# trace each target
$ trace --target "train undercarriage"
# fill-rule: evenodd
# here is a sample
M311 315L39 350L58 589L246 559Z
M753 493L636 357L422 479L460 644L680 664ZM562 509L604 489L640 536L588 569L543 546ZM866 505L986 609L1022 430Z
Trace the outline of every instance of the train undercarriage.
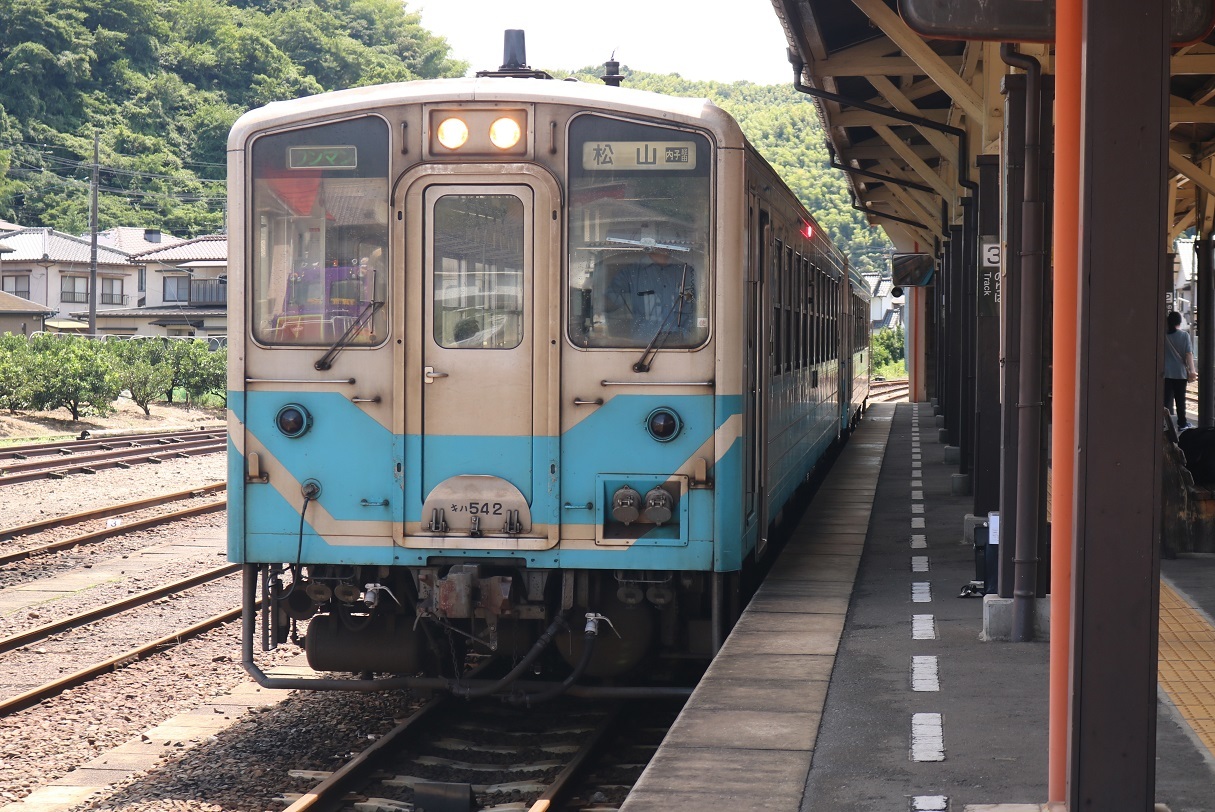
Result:
M316 687L361 690L414 683L459 692L462 679L497 662L530 679L625 683L663 661L709 661L715 650L714 626L721 623L722 579L709 572L556 570L509 566L498 560L413 568L339 565L247 565L245 599L246 633L245 666L256 676L262 673L252 663L252 621L260 598L262 648L272 649L291 640L304 647L310 667L317 671L355 674L363 687L344 687L331 678Z

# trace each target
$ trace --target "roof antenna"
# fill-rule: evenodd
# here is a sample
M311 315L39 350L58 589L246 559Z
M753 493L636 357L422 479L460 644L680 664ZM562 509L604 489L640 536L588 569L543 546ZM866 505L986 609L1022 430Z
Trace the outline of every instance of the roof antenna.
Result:
M614 50L605 65L605 75L600 77L605 84L614 87L619 87L625 77L620 72L620 63L615 60L615 52Z
M552 79L551 75L544 71L534 70L526 64L525 32L520 29L507 29L504 33L504 48L503 63L497 71L480 71L476 72L476 77Z
M503 62L498 71L510 71L531 70L526 63L525 31L520 29L507 29L504 33L504 51Z

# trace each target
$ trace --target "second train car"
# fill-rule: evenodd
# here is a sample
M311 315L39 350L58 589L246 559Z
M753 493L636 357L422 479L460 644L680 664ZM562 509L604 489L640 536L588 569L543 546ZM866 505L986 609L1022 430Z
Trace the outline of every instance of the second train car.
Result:
M656 657L712 657L742 607L748 574L771 554L770 533L829 450L860 418L868 389L868 291L823 231L724 111L704 99L676 98L614 86L557 80L514 65L475 77L367 87L267 105L242 116L230 135L229 558L245 565L244 664L264 685L362 690L407 684L459 684L469 661L506 659L516 668L574 678L624 678ZM280 644L300 630L312 668L353 676L310 680L271 679L255 663L257 628L263 648Z

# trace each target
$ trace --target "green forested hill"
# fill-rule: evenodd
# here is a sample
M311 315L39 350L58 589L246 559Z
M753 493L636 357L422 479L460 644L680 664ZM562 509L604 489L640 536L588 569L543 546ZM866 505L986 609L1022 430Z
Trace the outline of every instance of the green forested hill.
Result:
M468 66L451 58L446 41L421 27L418 15L400 0L0 0L0 219L80 233L88 228L88 181L94 131L101 135L101 229L119 225L159 227L183 237L218 231L224 224L224 150L229 127L246 110L272 101L358 85L463 75ZM827 167L828 158L813 104L787 86L693 82L675 76L635 73L627 79L628 86L683 96L707 96L734 115L757 148L779 171L838 243L849 246L854 263L866 267L885 245L884 236L851 207L845 178ZM586 81L597 81L600 65L579 74Z
M224 150L229 127L245 110L273 101L358 85L463 75L467 66L450 58L446 41L427 32L399 0L0 0L0 218L79 233L88 227L87 163L91 163L93 131L101 133L101 225L157 226L182 236L218 231L224 222Z

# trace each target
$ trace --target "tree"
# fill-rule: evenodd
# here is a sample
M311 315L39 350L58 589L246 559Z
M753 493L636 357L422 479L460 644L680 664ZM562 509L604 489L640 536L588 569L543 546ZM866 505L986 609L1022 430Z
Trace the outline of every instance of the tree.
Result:
M76 422L86 410L103 415L110 412L121 390L118 374L111 357L100 342L77 337L38 336L30 342L35 355L32 371L31 407L40 410L67 408Z
M873 334L871 341L873 369L877 369L899 363L904 360L905 354L903 328L884 328Z
M27 338L22 335L6 333L0 335L0 407L12 412L22 409L29 408L32 355Z
M209 394L223 394L226 390L226 350L211 351L206 340L171 340L167 347L166 361L171 373L171 387L185 389L190 403L194 403L203 396ZM168 402L172 402L171 390Z
M113 358L121 387L127 391L132 401L142 408L146 416L150 416L150 402L163 396L171 381L172 371L164 361L163 342L156 338L107 342L105 346Z

